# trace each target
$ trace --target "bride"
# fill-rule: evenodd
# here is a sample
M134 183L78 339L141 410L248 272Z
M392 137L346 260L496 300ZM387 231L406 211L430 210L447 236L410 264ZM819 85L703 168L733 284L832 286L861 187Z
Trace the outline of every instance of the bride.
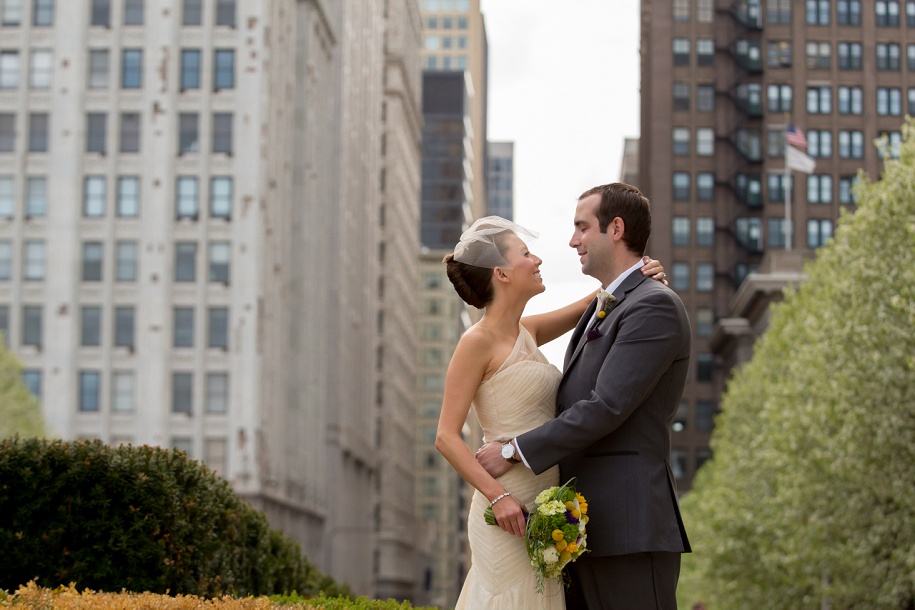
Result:
M496 480L481 467L460 435L472 404L483 431L485 441L513 438L554 418L556 393L562 373L547 360L537 348L573 329L594 297L594 293L556 311L522 318L522 312L529 299L545 290L539 271L542 260L530 252L521 235L536 237L534 233L506 219L492 216L479 219L463 234L453 253L444 258L448 276L459 296L470 305L485 311L481 320L466 331L458 343L447 370L442 407L435 446L461 476L475 488L467 521L472 563L455 609L563 609L565 605L561 584L555 579L545 582L543 594L536 593L536 576L528 559L524 539L526 511L540 491L560 483L557 465L538 476L524 466L514 466ZM665 277L659 262L647 258L641 273L659 280ZM499 527L486 525L483 517L487 505L493 509Z

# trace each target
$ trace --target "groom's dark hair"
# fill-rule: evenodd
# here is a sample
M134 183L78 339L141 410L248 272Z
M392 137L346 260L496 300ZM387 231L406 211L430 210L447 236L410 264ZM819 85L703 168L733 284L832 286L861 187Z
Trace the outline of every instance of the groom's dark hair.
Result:
M651 229L651 218L649 201L636 187L623 183L618 182L594 187L585 192L579 197L579 201L594 194L600 195L600 202L597 213L600 232L605 233L610 223L616 217L620 217L623 221L626 228L622 239L630 251L640 256L644 255Z

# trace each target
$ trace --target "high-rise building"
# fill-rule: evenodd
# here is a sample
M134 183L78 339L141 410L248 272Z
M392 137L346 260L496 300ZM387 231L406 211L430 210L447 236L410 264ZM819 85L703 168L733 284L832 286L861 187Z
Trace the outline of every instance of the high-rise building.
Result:
M409 557L401 539L412 523L412 427L415 337L412 293L416 283L419 159L420 15L416 0L332 0L321 2L241 0L143 0L69 2L4 0L0 7L0 326L25 366L28 385L41 397L50 432L57 436L181 448L215 469L276 526L296 538L312 561L360 593L405 592L416 571L387 564Z
M734 356L734 342L750 340L764 328L766 317L759 311L779 287L799 280L800 264L829 239L842 209L855 210L851 188L859 168L876 177L882 166L881 153L870 143L885 134L895 156L904 112L915 112L915 1L858 1L742 0L724 3L713 0L643 0L641 40L641 119L639 186L652 201L654 224L649 253L665 262L671 283L688 308L693 330L692 368L681 406L674 422L672 465L682 491L688 489L698 467L712 456L708 445L729 365L748 355ZM792 125L791 142L806 152L817 164L811 173L785 172L786 136Z
M620 181L627 184L638 187L639 177L638 169L639 153L639 138L624 138L624 148L621 161L620 176Z
M496 215L511 220L513 219L514 203L514 147L513 142L489 142L487 160L487 196L488 210L486 215Z

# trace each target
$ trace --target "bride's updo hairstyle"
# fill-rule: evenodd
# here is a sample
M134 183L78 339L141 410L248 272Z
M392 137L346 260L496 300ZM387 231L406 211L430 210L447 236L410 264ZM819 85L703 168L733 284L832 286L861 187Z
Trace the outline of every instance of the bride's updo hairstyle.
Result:
M505 238L510 234L523 235L536 238L538 234L524 228L513 222L497 216L489 216L476 220L468 230L463 233L453 253L446 255L443 260L449 279L460 297L468 304L479 309L486 307L493 299L492 269L499 266L507 267Z

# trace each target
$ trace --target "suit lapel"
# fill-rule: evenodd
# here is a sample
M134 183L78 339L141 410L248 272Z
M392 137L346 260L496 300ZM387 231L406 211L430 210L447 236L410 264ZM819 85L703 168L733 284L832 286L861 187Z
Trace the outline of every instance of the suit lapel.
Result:
M567 348L564 363L564 371L568 369L571 361L577 353L580 346L584 344L583 338L585 334L588 323L594 315L597 300L594 298L580 319L577 325Z

